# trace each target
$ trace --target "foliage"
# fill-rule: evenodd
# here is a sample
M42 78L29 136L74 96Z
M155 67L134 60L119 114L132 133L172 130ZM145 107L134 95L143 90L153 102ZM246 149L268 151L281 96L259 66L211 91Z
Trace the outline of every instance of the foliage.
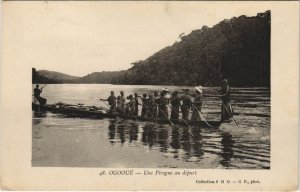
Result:
M223 21L211 28L204 26L199 30L192 31L189 35L181 36L181 41L174 44L161 50L145 60L133 63L133 66L122 75L113 79L113 82L119 84L127 84L180 85L189 85L208 84L208 79L214 84L220 81L221 78L228 78L231 85L236 86L270 86L270 11L264 13L260 13L255 17L250 17L242 16Z

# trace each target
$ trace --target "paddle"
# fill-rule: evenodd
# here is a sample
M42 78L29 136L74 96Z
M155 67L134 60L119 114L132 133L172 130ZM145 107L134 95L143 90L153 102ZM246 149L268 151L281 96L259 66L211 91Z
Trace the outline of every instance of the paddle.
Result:
M142 102L142 106L144 106L151 115L154 122L157 123L157 122L154 115L152 114L146 105ZM142 97L138 96L137 97L142 99ZM137 103L140 105L140 102Z
M174 112L179 116L188 127L191 127L184 119L180 114L174 111L172 112ZM171 107L169 103L169 106L172 110L172 105Z
M45 87L58 76L60 75L58 73L56 76L49 80L49 82L42 87L40 88L43 89Z
M214 127L211 125L207 122L202 114L193 103L192 106L193 104L193 109L196 109L200 116L209 127Z
M216 92L219 98L220 97L221 98L221 96L219 94L218 90L214 89L213 86L213 85L207 77L205 77L211 86L211 87L215 92L216 90ZM227 108L222 99L221 100L222 102L222 104L226 110L228 114L230 114L229 110ZM239 128L238 124L237 123L233 117L232 118L236 126ZM209 64L209 62L207 53L206 51L206 55L208 66Z
M51 81L55 79L59 74L57 74L54 78L50 79L49 82L40 88L41 90L48 85ZM34 96L34 94L31 95Z
M157 107L157 108L169 122L174 126L174 124L164 113L164 112L159 109L159 107ZM154 99L152 97L152 100L156 103Z
M98 99L101 101L110 109L110 106L106 103L104 99Z

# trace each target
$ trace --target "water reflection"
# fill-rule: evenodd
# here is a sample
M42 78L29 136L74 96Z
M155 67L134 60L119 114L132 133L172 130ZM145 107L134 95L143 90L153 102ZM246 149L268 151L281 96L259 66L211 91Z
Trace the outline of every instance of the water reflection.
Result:
M173 158L187 162L199 163L204 159L215 157L218 157L217 164L221 165L225 168L233 167L232 160L238 158L244 162L245 155L248 155L250 159L260 162L264 161L268 163L270 160L258 159L266 156L267 155L255 157L257 150L254 152L252 148L257 147L257 143L253 143L253 147L251 143L247 143L248 147L246 148L239 147L235 141L240 138L234 137L229 133L217 130L194 128L176 126L162 125L151 123L147 124L123 120L121 121L111 120L108 127L108 138L112 146L119 144L122 147L136 147L141 148L148 147L148 150L160 151L163 156ZM253 155L249 153L252 151ZM241 153L238 155L234 153Z
M168 139L169 136L168 129L162 126L160 128L159 126L157 133L158 137L156 138L158 138L157 143L158 143L160 147L160 151L162 152L166 152L165 153L168 151L169 144Z
M224 158L219 162L225 167L228 168L229 166L234 153L232 148L234 144L234 142L232 138L232 135L226 132L222 132L221 136L222 136L221 144L223 145L222 153L219 154Z
M112 120L114 121L110 121L109 123L108 130L108 137L111 144L114 144L115 142L116 132L116 128L117 126L116 121Z
M138 138L138 125L136 124L130 124L129 135L129 142L131 143L132 141L136 141Z
M42 123L44 118L47 116L46 112L34 112L33 110L32 114L33 120L33 125L38 125Z
M128 140L130 144L138 139L138 125L134 123L129 123L131 124L126 123L118 122L116 120L112 120L109 122L108 131L108 137L111 144L114 145L119 140L121 144L125 143Z
M148 145L151 150L153 146L153 144L157 142L157 136L155 126L154 124L146 124L143 128L142 138L141 141L142 141L144 145Z
M180 142L180 137L179 128L177 127L172 127L171 139L170 146L177 151L178 148L179 150L181 146L179 140Z
M114 145L119 142L123 147L127 140L129 145L132 141L140 141L142 146L148 146L150 150L158 150L163 153L170 153L174 154L174 159L179 157L186 161L192 161L191 158L194 158L193 161L199 161L204 154L202 147L203 147L202 142L201 129L197 128L179 127L175 126L161 125L151 123L140 126L134 123L122 122L116 122L115 120L111 120L108 127L108 136L109 140L112 145ZM140 136L142 138L137 138Z
M193 146L193 153L192 155L199 158L204 155L204 153L202 149L203 145L202 147L202 137L200 133L201 133L201 129L198 129L196 128L191 130L192 134Z

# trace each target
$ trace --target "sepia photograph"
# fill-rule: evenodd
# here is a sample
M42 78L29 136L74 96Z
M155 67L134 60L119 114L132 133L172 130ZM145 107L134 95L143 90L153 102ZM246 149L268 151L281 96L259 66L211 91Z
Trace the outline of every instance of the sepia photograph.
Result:
M1 5L0 110L0 190L16 190L131 191L294 191L298 189L299 67L299 1L3 1Z
M88 17L79 16L75 19L59 10L56 16L63 18L57 22L49 21L46 37L42 38L42 34L29 35L34 43L34 49L46 50L50 54L37 56L32 62L32 166L77 167L171 168L222 169L270 169L270 54L271 12L267 10L245 14L229 13L221 17L201 18L199 10L184 14L165 5L159 16L145 14L134 8L122 11L117 14L113 12L98 12L97 8L89 9L93 14ZM34 16L50 18L38 13ZM199 19L188 20L198 15ZM115 17L123 14L127 17ZM70 35L69 31L77 31ZM86 20L93 21L86 24Z

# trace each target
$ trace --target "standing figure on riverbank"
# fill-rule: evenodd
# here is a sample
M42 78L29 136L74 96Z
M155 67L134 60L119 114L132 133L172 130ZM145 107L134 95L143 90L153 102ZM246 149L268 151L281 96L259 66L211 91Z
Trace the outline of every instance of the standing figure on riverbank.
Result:
M157 118L156 117L156 111L157 111L156 107L156 103L153 97L153 94L151 93L149 94L148 105L148 112L147 117Z
M193 106L192 120L197 121L201 121L201 111L203 100L203 90L202 92L203 87L201 86L197 86L199 87L195 87L196 91L196 95L194 99Z
M139 104L139 97L137 93L134 93L135 107L134 116L138 116L139 110L139 106L138 108Z
M157 102L159 98L158 93L159 92L155 91L153 97L154 105L153 110L153 114L154 118L156 118L158 114L158 107Z
M135 100L132 95L130 95L126 98L130 101L126 104L126 115L129 116L135 116L135 109L136 105L135 104Z
M35 89L34 90L34 98L38 101L39 105L45 105L47 101L48 100L40 96L41 92L42 94L42 89L44 88L39 89L39 85L37 84Z
M118 96L117 107L117 111L122 115L124 115L125 111L125 104L126 100L124 96L124 92L122 91L120 91L120 96Z
M174 119L179 119L179 115L180 103L180 97L178 95L178 91L174 91L176 92L173 92L172 97L170 101L171 105L171 117L169 118Z
M189 119L190 109L192 109L192 101L189 91L189 89L184 89L182 90L186 93L181 97L182 101L181 109L182 111L182 115L184 120L188 120Z
M103 101L108 101L108 103L110 107L110 112L115 112L116 110L116 98L114 94L114 91L111 91L111 95L107 98L109 99L99 99Z
M143 94L142 103L142 109L141 116L143 117L147 117L148 111L148 103L147 94Z
M233 112L234 114L232 107L230 97L230 88L228 84L228 80L226 79L224 79L221 84L221 88L219 92L220 95L219 95L222 101L221 110L221 122L228 121L230 121L233 117Z
M168 91L167 89L163 88L163 92L162 90L161 93L160 97L157 101L158 107L158 118L168 118L168 102L169 102L167 98L165 98L165 96Z

